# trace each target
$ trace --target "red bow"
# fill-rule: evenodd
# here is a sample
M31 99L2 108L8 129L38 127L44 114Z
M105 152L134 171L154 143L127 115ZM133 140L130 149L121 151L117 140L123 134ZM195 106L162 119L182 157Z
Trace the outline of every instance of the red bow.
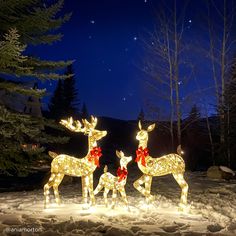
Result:
M128 172L126 168L122 167L124 168L119 167L117 170L118 182L120 182L127 177Z
M99 162L99 158L102 156L101 149L100 147L94 147L90 152L88 159L90 161L94 161L94 164L98 167L100 167Z
M137 151L136 149L136 157L135 162L139 162L141 158L141 164L146 167L146 161L145 159L148 155L149 157L149 152L147 148L139 147Z

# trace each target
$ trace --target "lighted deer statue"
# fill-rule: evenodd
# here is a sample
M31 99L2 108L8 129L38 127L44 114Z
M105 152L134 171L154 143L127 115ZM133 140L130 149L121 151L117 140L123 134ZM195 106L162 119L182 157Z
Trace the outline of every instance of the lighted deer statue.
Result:
M97 141L103 138L107 133L107 131L103 131L97 130L95 128L97 124L97 119L92 116L91 119L91 123L86 120L82 120L84 127L83 127L79 120L73 121L73 118L69 118L68 120L61 120L60 123L64 126L70 130L74 132L81 132L88 136L88 152L86 156L82 158L77 158L64 154L57 155L57 154L53 152L49 152L49 154L53 159L51 166L51 175L48 182L44 186L44 192L45 200L44 204L45 208L49 202L49 191L51 187L53 187L56 203L60 204L60 199L59 195L58 188L65 175L81 177L82 181L82 193L83 203L87 203L88 191L92 205L96 204L95 203L95 199L93 191L93 173L99 164L99 159L101 155L101 148L97 146Z
M108 205L107 195L111 189L113 191L112 196L112 208L114 208L116 203L117 194L117 190L121 194L122 198L126 205L129 210L128 203L126 195L125 188L127 177L128 172L127 169L127 164L132 160L131 156L126 157L122 151L116 151L116 155L120 158L120 166L117 171L117 176L112 175L111 173L107 172L107 166L105 166L104 170L104 174L102 174L99 180L99 183L94 192L95 195L101 191L104 187L104 194L103 192L106 208Z
M161 157L157 158L152 158L149 154L147 147L148 139L148 132L152 131L155 127L155 124L150 125L147 130L143 129L139 120L139 127L140 131L138 131L136 138L139 142L138 150L136 152L137 157L135 161L137 162L139 168L144 174L137 180L133 184L138 191L145 196L148 203L153 199L153 196L150 194L152 179L155 176L161 176L169 174L172 174L175 179L181 188L182 192L181 193L181 197L179 206L179 210L184 210L187 204L188 185L184 178L185 167L185 163L181 156L183 153L180 146L178 146L177 151L178 154L173 153L165 155ZM140 185L145 184L145 188Z

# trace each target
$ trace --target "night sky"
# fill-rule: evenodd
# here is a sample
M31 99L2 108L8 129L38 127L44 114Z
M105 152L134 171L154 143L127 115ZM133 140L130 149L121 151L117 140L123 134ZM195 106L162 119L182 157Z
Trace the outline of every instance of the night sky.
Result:
M150 0L66 0L63 12L73 12L71 20L62 26L60 30L64 35L61 41L49 46L44 45L35 47L28 47L29 52L44 59L61 60L75 59L74 67L80 101L86 103L89 113L99 116L105 116L123 119L136 119L141 108L144 108L145 112L148 117L152 118L147 105L151 102L155 105L165 108L166 104L160 100L149 87L147 82L148 76L142 72L142 60L145 54L142 41L146 31L152 31L155 23L155 12L158 12L158 1ZM181 94L182 98L186 96L190 93L196 92L196 78L199 86L206 89L204 98L197 96L184 107L183 113L187 114L192 104L197 103L200 107L203 98L210 104L214 104L213 98L207 89L210 85L211 77L208 66L209 63L204 56L197 54L195 50L190 49L186 53L185 57L191 60L196 67L195 73L195 79L188 83ZM189 1L186 11L184 39L186 43L190 43L194 48L197 38L197 43L203 41L203 47L206 47L207 35L207 31L204 31L202 17L203 1ZM43 99L44 107L45 108L56 85L56 81L48 82L41 85L47 88L50 95ZM186 1L177 1L178 9L181 9L185 2ZM173 1L165 1L167 5Z

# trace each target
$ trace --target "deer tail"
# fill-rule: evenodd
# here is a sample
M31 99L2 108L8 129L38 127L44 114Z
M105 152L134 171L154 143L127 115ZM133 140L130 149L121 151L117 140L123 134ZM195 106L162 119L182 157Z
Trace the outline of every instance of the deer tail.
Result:
M177 150L177 154L181 156L184 154L183 149L182 151L181 145L178 145Z
M107 165L105 165L104 169L104 173L106 173L108 169Z
M54 158L58 156L58 154L54 152L50 151L48 153L50 157Z

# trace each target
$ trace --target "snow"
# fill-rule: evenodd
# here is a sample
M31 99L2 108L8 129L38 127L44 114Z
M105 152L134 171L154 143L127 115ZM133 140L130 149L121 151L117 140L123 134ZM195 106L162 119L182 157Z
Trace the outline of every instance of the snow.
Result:
M120 235L124 236L133 235L207 235L236 235L236 180L227 181L225 180L215 180L207 179L205 172L186 172L186 179L190 187L188 200L189 204L188 212L184 213L179 212L177 208L180 196L180 190L172 176L154 177L152 185L152 192L155 196L155 202L151 205L146 205L143 197L132 186L133 181L140 177L142 173L133 172L129 170L128 181L126 186L126 190L131 211L128 211L120 200L115 209L105 208L103 201L102 193L96 197L97 205L93 207L85 209L81 203L81 185L79 182L72 185L61 185L59 188L63 204L59 206L52 202L47 210L43 208L43 189L38 190L21 192L10 192L0 193L0 235L2 230L7 235L12 235L12 232L22 232L18 235L29 235L29 233L39 235Z
M232 174L234 177L235 175L234 171L229 168L225 166L221 166L219 167L222 171Z

